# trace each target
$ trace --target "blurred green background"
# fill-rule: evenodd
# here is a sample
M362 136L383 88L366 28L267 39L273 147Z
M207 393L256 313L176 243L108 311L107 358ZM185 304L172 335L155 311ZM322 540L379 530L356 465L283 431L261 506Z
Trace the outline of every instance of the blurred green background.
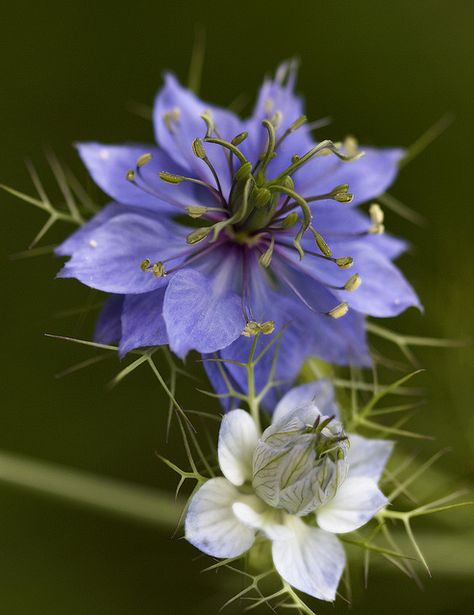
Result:
M415 334L466 339L472 336L473 277L472 273L473 217L469 179L472 175L473 44L474 6L471 0L398 0L392 3L367 0L268 2L86 2L3 3L0 66L2 89L0 98L1 182L33 194L23 160L29 156L37 165L47 187L52 187L42 149L50 145L94 192L70 145L76 140L145 141L152 139L151 124L131 111L136 103L151 104L164 68L170 68L186 81L196 22L206 27L207 47L201 95L225 106L244 92L248 109L264 74L290 55L302 58L299 82L311 119L330 115L335 121L325 132L336 140L351 132L363 143L407 146L448 111L456 120L442 136L405 169L390 192L429 220L422 228L388 213L387 226L412 240L413 249L400 263L427 306L424 317L412 310L389 326ZM1 254L3 346L1 383L0 448L149 486L172 490L176 477L158 463L155 450L184 464L181 446L175 433L166 445L164 435L167 400L146 369L136 371L125 383L109 392L105 385L120 368L116 357L59 380L53 375L94 354L91 350L45 338L43 332L90 337L92 320L60 313L89 302L88 291L75 282L53 280L59 264L51 255L14 261L9 257L25 249L46 218L7 194L0 195L2 230ZM172 539L169 532L76 507L24 491L0 485L0 611L9 615L43 614L54 615L214 613L231 593L228 576L199 573L206 564L185 541ZM425 579L423 591L395 570L373 568L367 592L356 572L353 613L468 613L472 607L474 571L472 567L472 513L452 511L431 527L431 533L444 533L434 560L434 579ZM452 451L439 466L448 473L448 488L471 481L474 473L473 352L470 347L452 350L436 349L416 353L428 371L423 379L429 402L415 420L414 427L436 436L435 443L407 443L422 456L447 445ZM185 407L217 410L217 406L194 392L194 383L186 383L179 396ZM69 228L56 228L43 243L59 242ZM426 487L439 496L437 483ZM334 612L332 608L321 607L318 612ZM347 611L340 601L335 611Z

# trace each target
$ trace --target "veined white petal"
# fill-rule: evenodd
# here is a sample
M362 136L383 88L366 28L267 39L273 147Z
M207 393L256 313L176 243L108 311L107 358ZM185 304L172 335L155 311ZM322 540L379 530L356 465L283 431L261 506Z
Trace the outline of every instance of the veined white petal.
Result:
M314 423L318 413L328 416L339 416L338 409L334 397L334 390L329 380L325 379L303 384L293 388L283 396L277 405L274 412L272 422L275 423L297 409L301 409L301 413L297 413L304 421L310 424Z
M248 412L238 409L230 412L225 415L222 421L219 434L218 449L218 457L220 467L224 475L229 481L235 485L240 486L247 480L251 480L252 476L252 460L259 436L255 422Z
M349 466L348 477L366 477L378 482L380 478L387 461L393 450L394 442L387 440L382 440L368 439L355 434L348 434L350 445L347 455Z
M316 513L318 525L326 531L336 533L344 533L354 531L369 521L379 510L385 506L388 500L379 489L375 481L369 478L349 477L342 483L333 499L319 508Z
M220 477L209 480L196 492L191 501L187 514L185 524L185 536L188 541L203 552L209 555L220 558L236 557L242 554L252 546L255 536L255 530L244 524L237 518L232 509L233 504L238 500L240 494L237 490L227 479Z
M282 540L274 540L272 547L272 554L275 567L279 574L293 587L319 599L329 601L334 601L337 589L345 564L345 555L343 547L334 535L323 530L310 527L298 518L290 515L287 522L292 531L290 537Z

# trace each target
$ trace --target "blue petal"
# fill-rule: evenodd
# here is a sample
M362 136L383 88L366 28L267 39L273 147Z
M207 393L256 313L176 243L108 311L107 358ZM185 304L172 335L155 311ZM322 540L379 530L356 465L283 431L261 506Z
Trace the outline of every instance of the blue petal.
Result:
M223 139L230 140L243 131L243 125L233 113L201 101L189 90L181 86L173 75L166 73L164 86L157 96L154 111L154 127L157 141L174 161L188 170L186 174L205 180L215 186L213 177L205 163L194 155L192 145L194 139L204 137L206 133L206 126L201 116L206 110L211 112L218 133ZM223 188L224 194L228 194L231 180L226 151L220 146L213 144L205 144L208 157L216 169ZM170 123L167 116L171 113L176 113L176 120Z
M366 242L358 241L333 243L334 257L351 256L354 260L353 267L349 270L342 270L337 268L334 263L308 256L298 265L308 277L306 285L314 285L316 281L342 288L347 281L353 274L358 273L361 278L361 283L358 289L354 291L337 290L333 291L339 301L348 303L351 308L367 315L378 317L389 317L398 315L409 307L413 306L421 309L421 305L415 292L396 266L376 249Z
M135 295L129 295L125 297L122 315L122 334L119 351L122 357L129 351L139 347L156 346L167 344L168 340L163 314L163 306L164 296L166 288L159 288L158 290L147 293Z
M172 232L159 222L151 217L126 213L112 218L104 224L93 229L91 233L82 238L81 244L59 273L57 277L69 278L73 277L90 287L116 294L143 293L156 289L166 284L168 278L157 278L151 273L142 271L140 264L148 257L153 263L179 253L183 246L183 231L178 227Z
M266 79L261 87L256 104L251 117L247 122L246 129L249 133L247 140L240 146L249 159L255 162L266 147L268 132L262 127L262 120L272 118L276 113L280 114L281 120L276 129L277 139L282 136L291 124L303 115L304 108L302 99L294 93L297 74L297 62L292 61L281 64L278 68L274 79ZM307 126L303 126L285 138L278 148L276 158L269 164L268 175L272 177L278 175L291 164L291 157L296 154L301 156L311 148L312 142Z
M115 203L111 203L102 208L93 218L74 232L61 244L55 250L55 254L59 256L72 256L77 249L84 247L91 238L93 232L99 227L112 218L124 213L137 213L137 208Z
M177 209L199 201L203 192L201 188L188 183L182 183L178 185L168 184L159 179L158 174L161 170L176 174L187 175L185 171L163 152L152 146L145 144L115 145L108 145L90 142L77 144L79 153L90 174L98 186L107 194L120 203L145 207L157 211L171 213L177 213ZM141 188L125 178L128 170L135 170L138 157L146 153L152 154L152 160L140 169L140 177L136 176L135 182L143 187Z
M191 348L204 353L213 352L226 347L239 337L245 326L242 312L241 299L235 292L228 290L225 281L226 275L207 276L197 270L183 269L175 274L169 283L165 297L163 312L169 337L170 348L179 356L184 357Z
M388 189L395 179L398 172L398 164L405 152L401 149L379 149L368 147L360 147L366 153L362 158L349 162L342 162L333 155L315 158L297 171L294 176L296 190L304 196L309 197L328 193L339 184L349 184L349 192L354 194L353 206L377 197Z
M113 295L107 298L95 325L94 340L99 343L104 344L111 344L116 343L120 340L122 332L121 323L121 317L124 299L123 295Z

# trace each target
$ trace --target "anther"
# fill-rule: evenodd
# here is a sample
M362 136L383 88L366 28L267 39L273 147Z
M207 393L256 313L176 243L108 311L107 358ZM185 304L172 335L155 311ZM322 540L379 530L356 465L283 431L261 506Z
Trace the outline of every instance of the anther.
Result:
M248 321L242 333L245 337L253 337L261 333L268 335L274 332L275 326L275 322L271 320L261 323L254 321Z
M291 124L287 131L289 133L295 132L298 129L304 124L307 122L307 118L305 115L301 115L296 121Z
M314 229L311 225L310 229L314 236L317 245L320 250L326 257L330 257L332 256L332 252L328 245L320 233Z
M276 111L274 115L269 120L273 127L276 129L280 126L283 116L281 112L280 111Z
M205 160L207 157L205 150L202 143L201 139L197 138L193 141L192 145L193 153L200 159Z
M213 118L212 113L210 110L206 110L200 117L202 118L206 125L207 130L206 131L206 138L207 138L211 137L215 130L215 126Z
M248 136L248 132L246 131L243 132L239 134L231 140L231 143L236 146L240 145Z
M177 184L181 183L185 181L185 177L177 175L163 171L158 174L161 180L171 184Z
M327 315L334 319L338 319L346 315L349 309L349 307L348 303L344 302L338 305L332 309L328 312L327 311Z
M332 199L333 199L340 203L348 203L352 202L353 198L353 194L348 192L349 187L348 184L344 184L337 186L332 190L330 194Z
M129 170L128 170L125 176L126 180L132 182L135 180L135 171L131 169Z
M197 206L190 206L186 207L186 211L188 215L192 218L199 218L209 211L209 208L204 206L199 206L195 205Z
M272 333L275 329L275 321L271 320L261 323L260 324L260 330L264 335L268 335Z
M147 258L142 261L140 265L141 270L145 272L146 271L147 271L151 264L151 263L150 259Z
M344 285L343 289L352 292L356 290L360 287L362 281L360 276L357 272L349 278Z
M154 263L151 269L151 270L155 277L160 278L164 276L165 276L165 271L163 262L159 261L161 262Z
M376 203L372 203L369 208L369 212L372 224L372 225L368 230L368 234L383 234L385 230L384 223L384 213L381 207Z
M270 266L274 248L275 241L273 235L272 236L271 241L269 246L265 252L259 257L259 262L264 268L268 268Z
M147 164L151 161L153 157L151 153L144 153L144 154L140 156L137 160L136 164L137 168L141 168Z
M173 133L174 129L174 125L178 123L181 113L179 108L175 107L170 111L163 113L163 120L170 133Z
M242 335L246 337L253 337L257 335L260 331L260 328L258 323L254 321L248 321L243 331L242 330Z
M347 269L351 267L352 267L353 263L354 262L352 257L339 257L341 258L336 258L334 261L336 264L340 269Z
M209 234L212 228L213 227L204 227L195 230L188 235L186 239L186 242L191 245L199 242L206 238Z

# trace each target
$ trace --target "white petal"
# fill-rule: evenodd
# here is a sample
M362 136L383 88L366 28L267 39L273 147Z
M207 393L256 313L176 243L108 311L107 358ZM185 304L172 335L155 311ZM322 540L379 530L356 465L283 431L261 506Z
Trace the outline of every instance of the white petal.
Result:
M333 499L318 509L316 513L318 525L326 531L336 533L344 533L354 531L366 523L382 508L386 505L388 501L371 478L347 478L338 489Z
M279 574L293 587L319 599L329 601L334 601L336 592L345 564L345 555L343 547L335 536L323 530L309 527L296 517L291 517L292 537L284 540L274 540L272 547L272 554L275 567Z
M327 416L339 416L338 409L334 397L334 391L332 385L329 380L323 379L298 386L292 389L282 397L275 409L272 422L274 423L280 420L293 411L300 408L302 412L300 416L306 423L314 423L318 413Z
M394 446L394 442L387 440L380 440L368 439L355 434L349 434L349 438L350 446L347 457L349 464L349 477L366 477L378 482L388 459L392 452Z
M247 480L251 480L252 476L252 460L259 436L254 420L246 411L239 409L230 412L225 415L222 421L219 434L218 449L218 457L220 467L224 475L229 481L235 485L240 486Z
M257 530L262 530L270 540L282 539L292 536L292 530L283 522L287 516L280 511L269 507L261 500L256 496L248 496L245 501L240 501L233 504L233 511L237 518L244 524Z
M231 507L236 502L240 494L232 484L224 478L220 477L209 480L196 492L191 501L187 514L185 524L185 536L188 541L203 552L209 555L220 558L236 557L242 554L252 546L255 536L255 530L242 523L235 515Z

